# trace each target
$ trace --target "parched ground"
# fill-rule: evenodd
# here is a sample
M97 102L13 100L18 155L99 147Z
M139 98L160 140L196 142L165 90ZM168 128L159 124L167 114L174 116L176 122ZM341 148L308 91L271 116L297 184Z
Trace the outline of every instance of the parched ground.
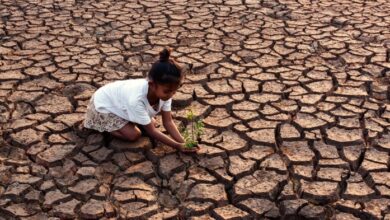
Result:
M331 219L390 219L390 103L390 2L386 0L371 1L353 0L281 0L277 1L255 0L162 1L66 0L0 0L0 119L2 132L0 146L0 219L79 219L84 218L119 219ZM206 130L201 139L201 149L197 155L184 155L158 143L154 144L146 137L135 143L126 143L82 128L81 124L90 96L98 87L115 80L143 77L163 46L171 46L178 61L193 66L175 100L174 111L177 123L185 118L185 108L192 106L196 115L204 119Z

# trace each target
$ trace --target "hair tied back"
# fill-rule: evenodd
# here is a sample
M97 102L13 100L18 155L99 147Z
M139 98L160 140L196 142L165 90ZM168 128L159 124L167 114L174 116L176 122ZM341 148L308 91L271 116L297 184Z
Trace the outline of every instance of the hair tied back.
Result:
M164 49L159 53L160 57L159 58L160 62L168 62L169 60L172 49L170 48L166 48Z

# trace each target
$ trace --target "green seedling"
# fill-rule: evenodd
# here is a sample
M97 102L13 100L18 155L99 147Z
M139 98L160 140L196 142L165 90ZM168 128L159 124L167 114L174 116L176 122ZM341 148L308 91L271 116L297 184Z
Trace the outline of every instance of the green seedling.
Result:
M204 125L201 119L199 119L195 120L195 117L193 112L191 108L190 110L187 111L187 113L186 118L189 124L189 126L185 127L184 125L182 129L182 134L184 138L185 142L185 147L190 148L192 148L198 146L198 141L199 137L203 134Z

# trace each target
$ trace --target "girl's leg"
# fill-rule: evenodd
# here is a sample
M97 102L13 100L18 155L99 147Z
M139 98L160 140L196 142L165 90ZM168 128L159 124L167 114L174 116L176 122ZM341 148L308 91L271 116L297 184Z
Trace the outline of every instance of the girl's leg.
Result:
M126 140L133 141L137 140L141 136L141 132L139 128L134 124L130 122L125 125L125 126L118 130L114 131L111 132L112 135L119 138Z
M125 141L126 137L122 135L119 131L120 130L118 130L110 132L111 135L118 138L123 139L124 139Z

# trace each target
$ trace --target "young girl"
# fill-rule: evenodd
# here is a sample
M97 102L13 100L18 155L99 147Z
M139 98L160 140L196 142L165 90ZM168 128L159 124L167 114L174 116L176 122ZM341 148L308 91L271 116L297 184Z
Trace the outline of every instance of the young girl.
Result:
M100 131L101 132L105 131L110 132L113 136L131 141L138 139L141 135L140 126L153 138L165 144L175 148L181 151L189 152L196 151L196 149L189 149L184 147L184 140L173 121L171 113L171 107L172 97L180 86L184 77L181 69L175 61L169 57L171 52L169 49L164 49L160 54L160 59L153 64L148 74L148 79L133 79L117 81L106 85L98 89L92 97L85 116L84 127ZM153 117L161 111L162 117L163 125L171 137L164 134L157 129Z

